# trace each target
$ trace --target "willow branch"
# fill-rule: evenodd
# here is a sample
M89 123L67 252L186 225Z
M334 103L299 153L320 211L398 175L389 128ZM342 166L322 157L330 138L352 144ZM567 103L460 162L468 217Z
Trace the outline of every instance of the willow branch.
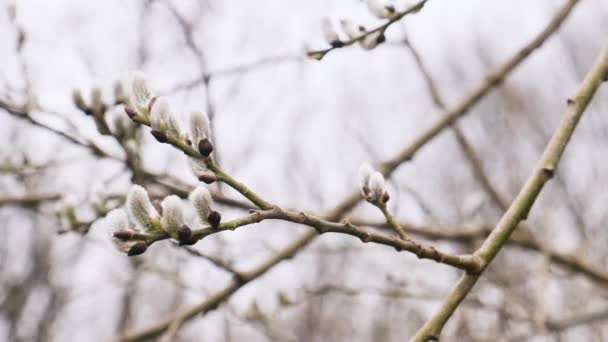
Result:
M573 98L568 100L568 107L560 125L553 135L534 170L521 190L509 208L490 235L474 255L487 267L503 246L521 221L526 220L533 205L545 184L552 178L563 153L576 127L597 89L608 75L608 47L602 51ZM476 274L465 273L450 292L441 306L411 340L423 342L438 338L444 325L462 301L474 286L480 275Z
M407 15L410 14L416 13L422 9L428 0L422 0L401 12L397 12L392 16L383 24L369 31L364 32L358 36L351 39L345 41L341 41L341 44L337 46L332 46L328 48L319 50L315 50L307 52L307 56L316 60L320 60L328 53L338 48L352 45L358 42L363 40L367 37L375 34L379 32L383 33L392 25L400 20Z
M42 202L58 200L61 199L62 195L58 193L33 193L31 194L19 195L0 197L0 206L11 205L16 205L29 206L36 205Z
M489 72L476 87L472 90L454 107L445 111L444 117L426 130L393 158L382 164L381 171L385 177L389 176L403 163L412 159L418 151L437 136L454 122L464 115L492 89L498 86L500 82L559 28L578 0L569 0L542 32L504 63ZM308 245L318 236L314 229L303 234L299 237L248 273L249 277L243 282L233 281L214 295L194 306L185 308L174 316L138 330L128 331L118 339L124 341L137 341L156 336L166 329L175 316L188 316L186 320L200 313L206 312L216 307L244 285L260 276L280 262L289 258ZM354 207L361 199L360 191L355 191L322 217L330 221L337 221Z

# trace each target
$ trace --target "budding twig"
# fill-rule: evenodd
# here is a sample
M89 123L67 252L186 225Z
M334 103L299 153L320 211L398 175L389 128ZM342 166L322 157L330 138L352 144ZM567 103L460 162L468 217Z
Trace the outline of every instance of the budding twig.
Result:
M308 57L316 60L320 60L325 57L326 54L333 50L347 46L353 45L357 42L363 41L367 38L373 36L377 39L382 39L384 32L393 24L407 15L420 11L428 0L422 0L401 12L396 12L390 16L387 22L369 31L364 31L360 34L354 37L344 41L336 40L334 39L329 48L318 50L313 50L306 53Z

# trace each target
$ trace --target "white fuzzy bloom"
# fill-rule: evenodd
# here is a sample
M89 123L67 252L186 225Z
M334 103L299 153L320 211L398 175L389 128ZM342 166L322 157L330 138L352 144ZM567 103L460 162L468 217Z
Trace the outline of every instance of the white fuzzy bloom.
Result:
M120 138L124 137L125 135L134 125L133 121L126 116L122 110L109 110L106 114L106 120L112 133L113 134Z
M377 201L381 201L382 197L385 192L385 181L383 175L379 172L375 171L371 176L369 180L369 196L370 200Z
M375 16L380 19L384 19L388 18L394 13L394 9L390 6L389 6L382 0L366 0L366 3L369 11Z
M159 215L151 202L147 191L142 187L138 185L133 185L129 191L126 202L127 210L132 221L135 222L138 227L145 231L150 231L155 230L154 220L158 219Z
M156 130L167 134L168 136L180 139L181 135L181 130L179 122L176 117L172 114L168 100L163 97L159 97L154 103L151 110L151 126L153 130Z
M208 218L212 211L211 207L213 203L213 200L210 193L206 187L202 186L198 186L189 194L189 199L193 205L196 209L199 216L201 223L207 222Z
M342 29L342 30L349 38L350 39L354 39L360 36L362 34L361 33L350 20L346 19L341 19L340 21L340 25Z
M107 214L103 221L103 225L109 229L107 230L114 231L125 230L129 229L129 220L127 214L124 209L114 209Z
M137 111L141 113L147 113L148 109L149 102L151 101L152 97L145 79L145 75L142 71L138 71L134 73L132 78L131 91L132 99L132 103L136 108Z
M322 32L325 39L328 44L333 45L334 43L335 42L340 41L339 35L336 31L332 22L329 18L325 17L327 18L323 18L321 25Z
M363 190L365 188L369 189L369 182L371 177L374 172L374 170L370 164L368 163L363 163L359 168L358 175L360 188Z
M201 111L192 111L190 118L190 135L193 143L196 147L202 139L206 139L211 140L211 134L210 123L209 119L207 115Z
M162 208L162 212L161 223L163 229L170 235L174 238L177 238L177 233L180 228L184 225L184 217L182 205L181 201L179 197L175 195L170 195L163 200L161 204Z

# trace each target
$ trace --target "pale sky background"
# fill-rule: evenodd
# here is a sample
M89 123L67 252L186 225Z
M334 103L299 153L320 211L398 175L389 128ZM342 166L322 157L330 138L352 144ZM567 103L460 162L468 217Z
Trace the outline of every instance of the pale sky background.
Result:
M437 81L448 106L456 103L493 66L502 62L535 36L553 16L563 1L463 1L430 0L421 12L389 28L386 44L370 52L353 47L331 52L320 62L303 59L305 47L324 48L320 26L323 17L347 18L370 27L376 22L361 2L354 0L230 1L172 1L186 20L200 22L194 28L194 39L205 55L208 70L212 73L276 56L294 56L242 74L218 76L212 80L211 97L215 107L214 132L223 168L273 202L319 213L333 205L356 188L356 172L362 161L379 162L392 156L440 117L409 53L399 42L406 33ZM36 101L47 111L57 112L74 122L80 132L119 154L114 142L96 135L92 121L76 111L71 100L72 89L81 89L85 94L98 85L109 99L116 80L127 81L134 70L144 70L153 89L166 95L183 118L192 109L204 109L207 99L201 86L174 92L175 86L198 78L201 72L195 57L185 46L180 29L162 1L153 1L142 17L142 1L0 0L0 99L11 93L16 103L22 103L23 75L15 49L16 31L3 8L16 3L16 22L27 34L22 56ZM564 110L567 97L572 94L608 36L608 1L582 0L560 31L510 75L502 94L525 97L523 106L491 103L499 96L494 92L462 121L468 137L478 148L497 187L511 198L520 186ZM264 309L273 310L277 291L295 292L300 286L311 286L318 275L338 274L337 281L355 288L381 286L389 275L406 282L408 290L442 294L450 288L459 273L443 266L379 246L364 245L347 237L323 236L312 246L237 293L229 303L230 310L215 311L185 326L183 334L211 341L221 339L225 318L234 323L237 335L263 341L263 335L234 318L246 311L254 298ZM114 333L117 304L126 279L127 258L112 248L107 230L99 223L83 238L70 234L54 236L55 227L37 225L33 220L24 231L10 233L23 240L40 229L53 236L53 260L59 267L52 273L53 280L69 289L71 302L55 328L58 341L108 340ZM478 216L467 214L467 207L486 202L451 134L444 133L418 153L413 163L402 166L390 181L391 207L398 217L417 223L494 223L500 217L486 205ZM0 111L0 159L11 155L14 147L24 148L33 161L72 160L41 180L35 189L76 194L83 203L121 168L113 161L98 161L41 130L35 130ZM590 227L602 225L608 200L606 149L608 94L605 90L592 104L563 162L563 178L580 197L592 186L594 196L583 204ZM211 237L197 244L197 249L222 254L242 270L252 267L304 230L273 222ZM145 255L152 262L172 268L181 259L179 278L186 286L180 306L196 303L229 280L227 275L160 242ZM559 188L550 188L535 206L531 219L542 229L559 225L547 243L569 252L581 247L582 237L574 231ZM178 291L156 274L146 274L140 290L154 296L154 303L141 302L134 327L166 315ZM183 154L146 136L144 160L148 170L173 174L194 185ZM372 295L362 295L352 315L363 335L371 311L380 300ZM559 285L548 282L545 295L547 314L561 313L564 298ZM342 246L356 247L345 255L323 259L325 270L320 270L317 250ZM19 193L26 190L16 182L6 181L0 185L0 192ZM361 204L354 215L380 219L380 212ZM129 186L127 174L104 190L123 191ZM23 218L0 210L7 226L23 224ZM61 129L67 126L46 113L38 113L36 117ZM501 294L488 287L487 301L501 303ZM227 219L243 213L227 210L222 215ZM419 199L437 216L428 217ZM452 245L437 243L438 247L457 252ZM425 302L422 311L430 312L434 304ZM19 278L19 263L9 273ZM535 258L528 265L533 268L542 262ZM606 243L606 233L594 243ZM74 256L81 243L88 247ZM488 317L484 322L490 327L495 323ZM535 125L522 125L522 117ZM598 184L591 176L605 178ZM606 258L595 258L606 266ZM494 135L499 128L507 133ZM405 2L394 1L402 9Z

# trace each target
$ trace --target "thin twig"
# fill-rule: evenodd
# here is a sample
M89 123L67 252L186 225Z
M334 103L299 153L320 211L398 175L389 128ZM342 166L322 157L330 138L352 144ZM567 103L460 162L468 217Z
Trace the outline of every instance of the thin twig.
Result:
M316 60L320 60L328 53L336 49L355 44L355 43L363 40L367 37L375 34L379 32L383 33L393 24L397 22L404 17L409 14L416 13L422 9L428 0L422 0L404 10L404 11L395 13L388 21L381 25L369 31L364 32L358 36L348 40L339 42L342 44L332 46L328 48L319 50L315 50L307 52L307 56Z

